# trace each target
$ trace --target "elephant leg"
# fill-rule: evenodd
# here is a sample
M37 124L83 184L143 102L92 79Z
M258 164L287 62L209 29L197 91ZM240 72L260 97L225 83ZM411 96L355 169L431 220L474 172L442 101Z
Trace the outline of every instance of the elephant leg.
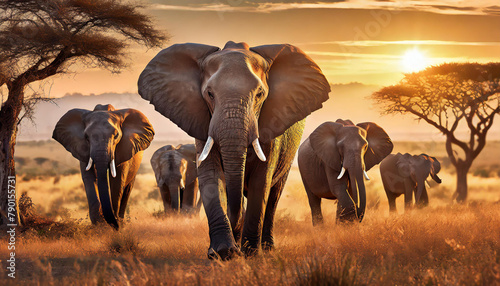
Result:
M405 190L404 197L405 207L405 211L411 209L413 204L413 194L416 190L416 185L411 181L412 180L408 178L404 180Z
M314 194L307 192L309 204L311 209L312 221L313 226L318 226L323 224L323 219L321 205L321 198L314 195Z
M274 219L277 206L280 197L284 188L290 169L284 174L283 178L278 181L270 190L269 197L266 208L265 213L262 234L262 239L261 246L264 251L268 251L274 249L274 240L273 236L274 226Z
M123 219L128 202L128 201L130 197L131 191L135 182L135 177L124 189L120 204L119 211L119 217Z
M251 256L257 254L262 241L263 222L266 208L267 200L269 198L270 188L270 182L263 182L256 180L250 180L248 185L247 202L247 207L244 220L243 230L241 244L243 253L247 256ZM254 176L258 178L265 177L267 176Z
M185 186L182 197L182 202L181 207L183 211L184 212L188 214L194 214L196 209L196 203L197 191L198 191L195 185L195 181L190 184Z
M80 161L80 166L82 174L82 179L84 183L85 190L89 208L89 217L93 225L105 221L101 214L100 207L100 203L97 195L96 188L97 190L95 172L93 167L88 171L85 170L86 164Z
M429 202L428 193L427 189L424 186L424 188L421 195L419 202L418 201L417 206L421 208L424 207L428 206Z
M397 212L396 201L397 196L393 193L389 191L386 191L386 194L388 199L389 207L389 211L394 213Z
M346 189L341 196L338 197L337 212L336 218L338 222L348 222L359 221L358 217L357 219L356 209L355 205L351 197L348 194Z
M306 186L306 191L310 208L311 210L312 222L313 226L318 226L322 224L323 224L323 219L321 205L321 198L312 193Z
M181 205L182 191L180 187L181 186L170 184L168 188L169 192L170 190L171 209L174 213L178 213L180 210Z
M159 187L160 189L160 195L161 193L162 200L164 207L164 212L166 213L170 211L171 209L171 203L170 192L166 184L164 184Z
M196 209L195 213L198 214L200 211L202 205L202 201L199 189L198 179L196 179L195 182L194 189L195 197L195 201L197 201L196 205Z
M348 191L349 187L348 185L335 185L331 187L332 191L336 196L338 201L336 213L336 218L337 222L349 222L360 221L357 217L356 206L351 196Z
M210 245L208 251L208 259L219 259L226 260L232 258L234 255L240 253L234 238L228 217L221 203L226 200L221 198L225 192L225 186L224 181L220 179L224 177L221 166L220 158L214 154L214 149L205 160L200 165L198 169L198 176L200 192L208 222L209 228ZM197 140L196 143L197 151L199 154L205 145Z

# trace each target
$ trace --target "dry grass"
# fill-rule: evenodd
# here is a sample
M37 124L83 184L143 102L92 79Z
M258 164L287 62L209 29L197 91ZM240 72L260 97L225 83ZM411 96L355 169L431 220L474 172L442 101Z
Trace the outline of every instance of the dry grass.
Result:
M273 285L280 284L303 285L383 285L408 284L453 285L464 284L493 285L500 283L500 209L498 203L473 203L466 205L454 205L416 210L402 215L386 216L383 211L369 210L370 214L362 224L348 225L335 225L333 216L328 216L326 225L314 229L309 221L297 221L288 216L281 216L277 219L276 250L250 259L239 258L225 263L208 261L205 256L208 243L208 228L205 218L155 218L151 216L128 222L120 232L111 231L107 226L93 227L82 225L75 229L75 235L56 238L31 232L22 233L18 242L16 255L19 260L17 286L20 281L35 284L39 280L56 284L100 284L100 282L139 285L150 284L183 285L187 284L220 285ZM7 255L5 242L0 246L2 258ZM13 282L3 277L2 286ZM66 222L71 229L71 222Z
M209 243L207 222L203 210L198 218L156 216L162 206L153 175L147 172L139 175L131 199L124 227L117 233L106 226L90 226L83 187L79 175L41 178L18 182L18 189L29 193L38 212L49 216L53 219L42 226L31 228L17 235L16 256L18 260L16 281L0 276L0 285L39 284L70 285L106 284L129 285L328 285L500 285L500 178L496 176L484 177L470 175L470 200L468 204L458 205L451 202L455 179L451 169L442 170L443 184L429 189L430 207L403 213L402 198L398 199L399 214L389 216L387 201L377 169L369 171L371 180L367 182L368 196L368 207L365 220L361 224L347 225L335 225L335 202L323 202L325 226L312 228L309 208L298 170L294 167L279 204L276 222L276 250L250 259L239 258L223 263L206 259L206 253ZM0 258L8 257L6 239L0 240Z

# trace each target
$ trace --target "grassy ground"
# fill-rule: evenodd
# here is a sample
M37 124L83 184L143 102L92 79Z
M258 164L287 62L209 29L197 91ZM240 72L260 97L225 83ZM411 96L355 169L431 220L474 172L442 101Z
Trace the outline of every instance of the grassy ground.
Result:
M125 225L118 233L105 226L90 227L84 190L79 174L62 173L76 164L69 161L65 167L64 155L49 144L41 147L45 151L34 154L18 153L30 171L19 176L17 189L31 196L37 212L48 216L54 220L16 235L17 279L12 280L2 275L0 285L38 284L79 285L112 283L116 285L193 285L274 285L278 284L307 285L500 285L500 185L498 156L491 156L500 149L500 143L494 142L486 150L490 155L479 158L469 179L469 204L455 205L451 200L455 184L453 169L445 166L440 175L444 182L440 185L433 185L429 191L430 207L403 213L402 198L398 199L399 214L389 215L387 202L377 167L368 172L372 179L367 182L368 207L365 220L359 225L335 225L335 202L324 201L325 226L312 228L308 203L297 168L293 168L278 208L276 224L276 250L250 259L238 258L229 262L215 262L205 259L209 243L207 222L203 212L196 218L158 216L162 206L152 173L147 165L138 176L131 198ZM432 149L429 154L440 158L446 154L434 143L397 143L394 151L417 153ZM2 229L0 243L1 268L6 269L4 257L8 257L7 240ZM55 175L45 173L53 161L62 166ZM40 153L50 160L37 159ZM486 170L475 174L475 170Z

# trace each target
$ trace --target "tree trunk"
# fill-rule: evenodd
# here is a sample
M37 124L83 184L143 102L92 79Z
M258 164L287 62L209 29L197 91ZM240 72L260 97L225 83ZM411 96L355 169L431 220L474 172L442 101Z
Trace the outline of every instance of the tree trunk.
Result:
M14 154L17 132L17 123L19 115L21 111L24 97L23 90L24 86L11 86L9 89L9 95L7 100L2 106L0 110L0 205L1 221L0 225L11 224L22 225L18 211L18 198L17 191L15 184L15 167ZM12 194L15 194L15 209L9 213L9 195L11 195L11 205L12 203Z
M457 178L456 191L454 196L457 202L461 203L466 201L467 197L468 188L467 183L467 175L469 171L470 167L471 164L461 161L460 160L456 166Z

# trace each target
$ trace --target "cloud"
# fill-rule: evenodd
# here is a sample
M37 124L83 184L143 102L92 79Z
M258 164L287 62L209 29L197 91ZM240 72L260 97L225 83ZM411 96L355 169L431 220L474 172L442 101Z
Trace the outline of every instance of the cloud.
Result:
M300 43L296 43L296 45L304 46L319 45L334 45L352 47L371 47L395 45L407 45L430 46L500 46L500 42L474 42L452 41L425 40L414 40L392 41L384 41L369 40L365 41L334 41L316 42Z
M500 17L500 6L488 6L490 7L483 8L483 11L487 14L495 15L499 15Z
M302 9L379 9L399 11L409 10L414 11L422 11L442 14L485 15L500 15L500 9L496 0L478 0L474 1L475 6L471 6L465 5L465 1L459 2L452 0L431 1L420 0L408 1L370 0L320 1L285 1L261 0L253 1L231 0L211 0L167 1L155 0L152 9L165 10L200 11L215 12L238 12L261 13L268 13L280 11Z
M320 56L336 57L351 58L367 58L374 59L372 58L387 59L399 59L402 57L398 55L376 54L355 53L337 52L313 51L306 51L307 55Z
M479 8L467 6L465 7L456 6L444 5L430 5L430 7L435 8L441 10L450 10L467 11L475 11Z

